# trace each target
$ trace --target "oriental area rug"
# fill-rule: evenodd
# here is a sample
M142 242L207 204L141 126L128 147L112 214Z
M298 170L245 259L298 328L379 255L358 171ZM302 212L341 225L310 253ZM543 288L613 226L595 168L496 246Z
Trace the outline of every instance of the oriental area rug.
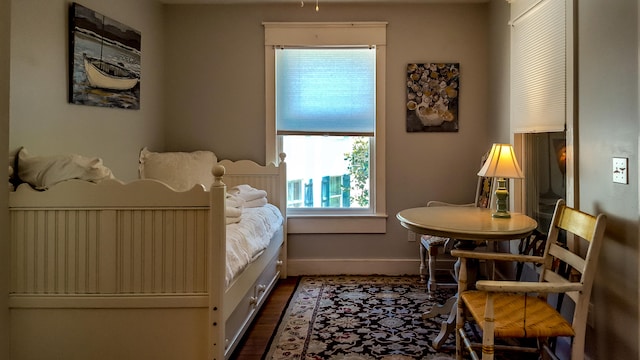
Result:
M438 352L430 344L438 334L445 315L426 320L422 320L422 314L433 306L444 302L455 293L455 289L439 289L430 300L424 284L419 282L419 278L411 276L311 276L301 278L264 356L263 360L412 360L443 360L454 359L455 340L452 334L442 347L450 350Z

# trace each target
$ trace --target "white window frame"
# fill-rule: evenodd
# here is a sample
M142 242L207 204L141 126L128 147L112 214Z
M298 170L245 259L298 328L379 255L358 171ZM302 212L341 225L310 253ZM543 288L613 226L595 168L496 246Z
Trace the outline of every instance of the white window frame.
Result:
M372 45L376 47L376 120L375 137L371 139L373 150L370 155L370 168L372 172L370 200L371 212L367 214L337 214L333 212L314 212L314 214L288 214L288 233L385 233L387 216L386 212L385 169L385 120L386 108L385 104L386 54L386 22L264 22L265 34L265 77L266 111L266 162L278 163L278 138L276 134L275 103L275 48L283 46L353 46Z

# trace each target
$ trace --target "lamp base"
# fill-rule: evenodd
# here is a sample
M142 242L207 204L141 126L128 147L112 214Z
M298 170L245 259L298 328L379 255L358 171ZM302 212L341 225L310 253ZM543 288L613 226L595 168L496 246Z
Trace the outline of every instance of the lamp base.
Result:
M493 212L492 215L493 218L510 218L511 216L509 212L507 211L502 212L496 211L497 212Z
M498 186L495 192L496 200L496 211L492 213L492 217L497 218L509 218L511 217L507 209L507 205L508 191L506 187L506 178L498 178Z

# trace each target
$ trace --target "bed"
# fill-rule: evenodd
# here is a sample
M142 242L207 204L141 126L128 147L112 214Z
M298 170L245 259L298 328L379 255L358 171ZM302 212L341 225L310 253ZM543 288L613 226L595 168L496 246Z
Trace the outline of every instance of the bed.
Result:
M25 183L9 194L11 248L11 290L10 295L12 359L52 358L75 359L228 359L279 278L286 277L286 185L285 164L262 166L247 160L234 162L223 160L213 167L214 182L208 192L204 186L194 186L189 190L177 191L161 181L147 178L125 183L110 178L96 183L83 180L64 180L40 192ZM228 275L227 233L232 226L225 211L230 189L239 185L246 185L266 191L268 203L280 210L283 219L275 228L265 248L252 255L249 263L233 276Z

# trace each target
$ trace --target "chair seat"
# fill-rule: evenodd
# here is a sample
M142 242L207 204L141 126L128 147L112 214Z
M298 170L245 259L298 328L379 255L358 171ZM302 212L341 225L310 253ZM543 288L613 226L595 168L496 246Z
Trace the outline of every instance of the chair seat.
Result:
M423 244L427 249L432 246L444 246L445 244L449 239L449 238L440 237L438 236L426 235L422 235L421 240Z
M561 315L546 302L535 296L526 296L526 318L524 313L525 305L525 295L510 293L494 293L494 300L495 336L507 338L532 338L541 337L574 336L575 333L570 323L565 320ZM461 298L478 325L484 331L486 292L480 291L466 291L461 294Z

